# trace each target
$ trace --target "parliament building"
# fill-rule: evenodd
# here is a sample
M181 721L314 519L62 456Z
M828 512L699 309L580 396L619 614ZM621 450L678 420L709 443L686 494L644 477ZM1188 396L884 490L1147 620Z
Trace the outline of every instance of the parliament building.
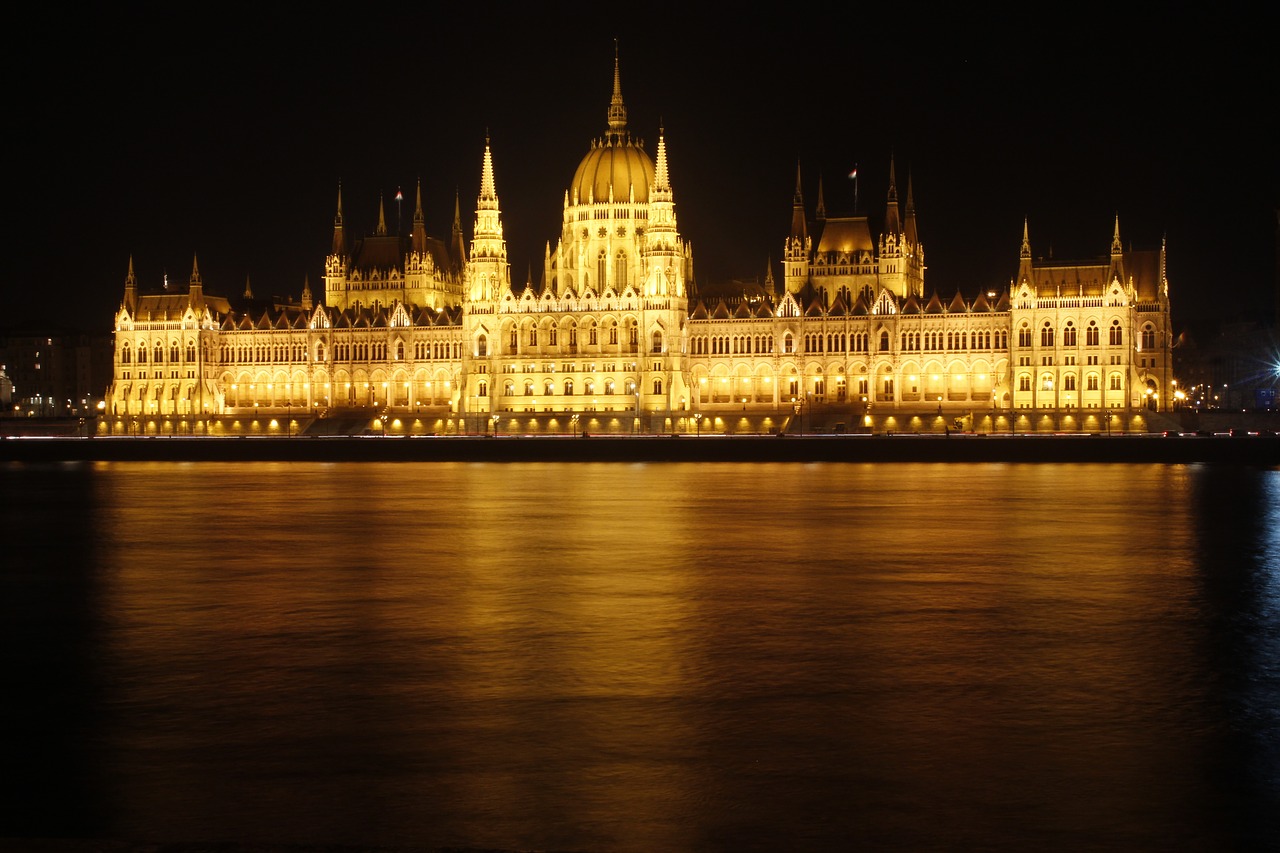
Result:
M447 239L428 235L418 187L410 234L388 233L383 212L373 233L357 237L344 224L341 188L320 294L305 281L300 296L282 303L207 294L196 262L186 288L143 293L130 264L114 326L114 371L99 429L102 434L244 435L913 432L1145 432L1176 404L1165 249L1125 250L1116 218L1107 251L1085 263L1034 260L1025 222L1015 278L1000 289L946 298L928 289L910 179L900 200L893 163L879 235L866 216L827 216L820 189L814 210L805 206L798 169L789 234L779 235L781 264L762 284L695 286L691 248L680 232L664 131L660 129L653 157L629 132L616 59L605 133L591 143L564 193L558 241L547 246L540 273L521 285L512 282L490 141L486 139L471 238L464 237L458 202Z

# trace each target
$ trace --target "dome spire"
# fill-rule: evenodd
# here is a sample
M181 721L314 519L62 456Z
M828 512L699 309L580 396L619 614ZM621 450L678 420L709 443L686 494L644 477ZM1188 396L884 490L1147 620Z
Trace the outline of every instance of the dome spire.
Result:
M609 134L614 135L620 135L625 133L627 120L626 111L621 92L619 62L617 39L615 39L615 57L613 87L611 103L608 112L608 118Z

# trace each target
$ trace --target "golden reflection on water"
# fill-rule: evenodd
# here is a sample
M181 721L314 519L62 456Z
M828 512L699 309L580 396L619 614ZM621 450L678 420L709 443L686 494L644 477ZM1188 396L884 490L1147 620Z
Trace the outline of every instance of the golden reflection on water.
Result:
M781 838L824 850L853 839L877 847L984 846L1001 837L1084 845L1121 829L1177 849L1187 822L1212 822L1194 751L1164 748L1205 726L1205 656L1200 646L1195 469L1182 466L727 464L108 464L95 465L94 549L102 586L103 743L120 832L145 837L455 845L596 850L775 849Z

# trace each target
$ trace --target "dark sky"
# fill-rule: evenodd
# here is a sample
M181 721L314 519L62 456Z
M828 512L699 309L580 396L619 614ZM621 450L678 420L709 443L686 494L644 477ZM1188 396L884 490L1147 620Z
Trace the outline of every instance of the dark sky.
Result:
M776 8L754 17L745 6L634 6L621 15L586 6L526 5L447 12L347 4L346 12L297 6L216 4L196 7L111 6L108 10L35 22L21 34L25 52L8 56L12 167L8 233L18 264L4 279L6 325L109 328L131 255L144 290L169 279L184 287L196 254L208 292L240 293L248 276L257 295L299 294L305 275L319 291L339 181L349 228L372 230L381 193L391 229L410 223L413 184L421 179L429 232L447 235L457 192L469 238L486 132L490 136L514 279L523 280L557 236L564 193L591 139L604 132L616 37L631 131L654 150L659 126L665 126L677 213L701 282L762 278L767 260L778 261L789 223L797 162L811 204L820 174L830 215L852 212L854 165L858 166L858 204L878 230L892 156L901 191L911 175L928 268L926 286L947 295L1006 285L1015 272L1024 217L1035 253L1066 259L1106 254L1117 213L1125 245L1151 249L1167 236L1175 326L1270 314L1276 286L1278 60L1268 24L1238 12L1196 19L1167 11L1139 22L1099 6L1036 6L1028 22L998 7L937 15L914 7L870 15L857 6ZM402 215L393 201L398 186L407 194Z

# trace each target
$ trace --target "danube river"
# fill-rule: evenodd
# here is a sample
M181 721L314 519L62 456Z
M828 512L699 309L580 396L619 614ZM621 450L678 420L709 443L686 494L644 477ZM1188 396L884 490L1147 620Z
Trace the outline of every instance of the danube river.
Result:
M1217 851L1266 849L1280 801L1280 470L1237 466L1126 464L105 462L0 465L6 805L0 837L580 851L975 850Z

